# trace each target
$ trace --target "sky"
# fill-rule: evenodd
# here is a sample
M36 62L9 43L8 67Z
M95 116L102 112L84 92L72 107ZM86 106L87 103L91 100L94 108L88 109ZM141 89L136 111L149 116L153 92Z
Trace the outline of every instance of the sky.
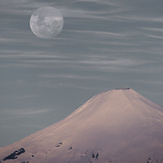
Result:
M162 8L163 4L163 0L64 0L1 0L0 5L0 106L0 147L10 144L61 120L78 108L93 96L99 93L117 88L123 88L130 87L150 100L163 107L163 12ZM60 34L54 38L44 39L36 37L32 32L29 25L29 21L32 14L36 9L45 6L49 6L57 8L62 14L64 18L64 25Z

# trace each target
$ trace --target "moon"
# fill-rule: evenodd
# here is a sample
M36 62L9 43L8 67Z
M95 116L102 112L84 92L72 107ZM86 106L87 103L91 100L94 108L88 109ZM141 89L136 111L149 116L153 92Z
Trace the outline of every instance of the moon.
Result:
M39 38L52 38L58 35L62 30L64 22L62 14L61 15L60 11L53 7L45 6L40 8L39 8L31 15L30 22L30 26L31 30L35 36L36 35Z

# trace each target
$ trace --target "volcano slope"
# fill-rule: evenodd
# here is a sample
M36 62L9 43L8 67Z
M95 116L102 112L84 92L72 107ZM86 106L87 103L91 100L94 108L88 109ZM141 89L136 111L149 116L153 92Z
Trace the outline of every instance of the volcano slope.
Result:
M83 105L63 120L48 127L10 145L0 149L0 162L23 163L132 163L163 163L163 108L150 101L132 89L126 88L128 89L117 89L100 93L89 100Z

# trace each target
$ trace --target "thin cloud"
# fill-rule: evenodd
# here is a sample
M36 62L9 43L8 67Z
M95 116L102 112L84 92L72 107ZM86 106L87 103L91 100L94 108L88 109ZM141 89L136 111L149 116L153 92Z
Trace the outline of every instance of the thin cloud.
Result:
M36 50L35 52L34 50L32 51L16 50L0 50L1 56L0 54L0 58L4 59L7 58L5 59L9 58L22 60L20 59L54 59L52 60L57 59L68 59L69 57L65 55L57 53L55 54L52 52L47 52Z
M66 83L60 83L59 85L60 87L64 87L75 88L83 90L99 90L99 88L88 86L83 86L78 84Z
M161 22L159 23L163 22L163 18L161 17L144 16L142 15L143 16L135 15L119 15L115 16L112 16L116 19L114 20L124 21L135 22L133 21L148 22L154 22L152 23L156 22L154 23L159 22Z
M38 115L50 112L52 109L39 109L33 108L35 109L31 108L23 108L21 109L4 109L0 112L3 114L6 114L10 116L25 116L34 115Z
M163 36L153 35L145 35L148 37L158 39L163 39Z
M109 60L104 59L106 60L96 59L91 59L89 60L80 61L78 62L83 64L90 65L98 65L96 66L100 65L107 66L107 65L114 66L122 67L123 65L124 67L133 66L141 65L149 62L141 60L136 59L132 60L134 59L113 59L111 60L107 59Z
M149 31L159 32L163 32L163 28L152 28L142 27L141 29Z
M159 86L157 85L162 86L163 84L163 82L158 80L134 80L134 82L138 83L136 82L149 85L156 85Z
M92 2L98 4L108 5L113 6L119 6L117 2L110 1L106 0L78 0L81 2Z
M105 31L98 31L84 30L68 30L68 32L76 33L84 35L82 34L85 34L87 36L91 36L96 37L94 36L105 38L105 37L114 38L125 37L126 35L122 33L109 32Z
M84 75L70 74L42 74L38 76L42 78L52 79L56 79L60 78L67 79L71 79L75 80L73 79L80 80L104 80L107 78L103 77L105 78L100 78L96 76L90 76L92 75L87 76L89 75Z
M31 15L35 9L36 9L43 6L47 5L51 5L53 3L51 2L52 3L44 2L36 2L32 0L2 0L1 5L2 3L3 9L2 7L0 13L6 13L8 15L16 15L20 16Z
M35 98L39 96L35 94L25 94L27 95L15 96L16 95L9 96L13 99L24 99Z

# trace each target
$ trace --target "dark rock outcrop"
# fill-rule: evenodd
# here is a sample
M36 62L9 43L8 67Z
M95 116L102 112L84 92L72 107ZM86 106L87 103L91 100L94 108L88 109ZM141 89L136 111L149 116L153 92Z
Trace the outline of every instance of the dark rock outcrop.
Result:
M2 160L6 161L4 160L14 159L19 158L16 156L23 154L21 153L25 153L25 149L23 148L18 149L17 151L15 151L9 155L7 156Z

